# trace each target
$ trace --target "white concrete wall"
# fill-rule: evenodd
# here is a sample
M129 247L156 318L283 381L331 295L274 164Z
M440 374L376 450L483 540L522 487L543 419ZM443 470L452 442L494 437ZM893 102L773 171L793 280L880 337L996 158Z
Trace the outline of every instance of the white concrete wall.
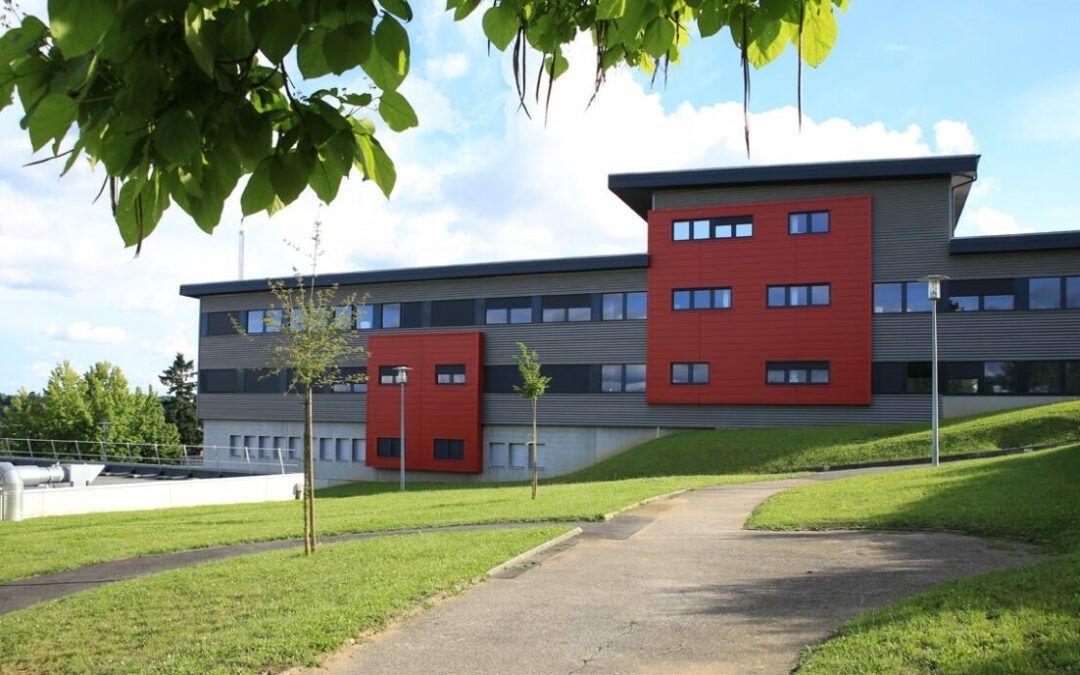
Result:
M1066 396L952 396L944 395L942 399L942 408L941 413L943 418L950 418L982 413L1006 410L1025 407L1065 402L1077 398Z
M24 491L23 518L118 511L148 510L161 508L293 500L295 486L303 482L303 474L284 474L231 478L177 480L173 481L132 479L130 483L63 488L33 488Z

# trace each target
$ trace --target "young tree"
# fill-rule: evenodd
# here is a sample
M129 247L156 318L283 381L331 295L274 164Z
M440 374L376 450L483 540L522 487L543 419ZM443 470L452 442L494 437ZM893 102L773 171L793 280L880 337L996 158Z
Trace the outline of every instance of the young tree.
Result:
M52 158L66 157L65 173L82 154L104 169L113 214L125 245L139 247L174 201L207 233L217 227L226 200L246 175L241 201L242 213L277 212L309 188L324 202L331 202L354 167L388 196L396 180L394 165L375 137L375 125L362 114L373 109L393 132L417 126L417 115L399 89L410 69L410 45L405 26L414 16L407 0L348 2L344 0L233 0L229 2L126 0L49 0L49 24L34 16L22 17L20 25L0 37L0 110L12 103L16 89L25 114L22 121L35 151L48 146ZM569 68L564 48L581 33L589 33L596 47L595 80L598 90L608 70L621 64L650 73L678 62L693 25L703 39L729 29L743 69L744 101L749 89L749 66L761 67L777 58L791 43L799 50L800 64L820 65L836 40L835 7L845 10L849 0L660 0L652 2L617 0L494 0L482 14L482 29L491 46L510 51L520 99L524 105L530 51L539 52L536 97L545 78L547 101L553 82ZM341 75L359 68L373 86L359 93L314 82L329 74ZM481 0L447 0L446 8L457 21L474 14Z
M196 392L197 376L193 360L186 360L183 354L178 352L172 364L159 375L159 380L166 388L168 395L162 401L166 420L176 426L182 443L186 446L200 446L203 441L203 433L198 421Z
M551 380L550 377L542 375L540 370L541 366L536 352L527 348L525 344L518 342L516 344L520 351L514 358L522 378L522 385L514 385L514 389L521 397L531 400L532 418L532 437L530 455L532 470L532 499L536 498L538 487L538 469L537 446L538 442L537 421L537 401L545 392Z
M365 301L354 294L339 299L339 286L317 287L317 262L321 255L319 224L317 220L312 238L311 273L307 280L296 270L293 283L271 282L270 288L280 312L268 312L264 320L276 339L268 348L270 366L268 374L287 373L289 390L302 398L304 410L304 477L303 498L305 554L311 555L316 547L314 501L313 396L315 391L339 384L363 381L364 375L347 373L342 368L347 363L366 359L368 354L365 348L355 342L351 335L353 308Z

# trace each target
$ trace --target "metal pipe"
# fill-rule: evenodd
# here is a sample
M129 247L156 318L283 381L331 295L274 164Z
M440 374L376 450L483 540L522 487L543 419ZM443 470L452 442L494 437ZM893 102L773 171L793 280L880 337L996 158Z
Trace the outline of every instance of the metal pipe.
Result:
M67 472L63 467L56 465L48 467L28 466L17 466L4 461L0 466L0 487L4 492L3 515L3 521L19 521L23 519L22 512L24 488L37 486L43 484L64 482L67 478Z

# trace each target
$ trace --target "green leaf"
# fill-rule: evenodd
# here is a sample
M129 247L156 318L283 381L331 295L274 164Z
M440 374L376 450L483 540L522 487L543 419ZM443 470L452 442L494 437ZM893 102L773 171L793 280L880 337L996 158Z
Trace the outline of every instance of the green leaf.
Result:
M201 134L193 113L189 110L180 108L173 108L164 115L158 122L154 130L153 139L155 149L169 162L173 164L185 164L193 160L199 153L201 149Z
M361 107L366 107L372 102L373 96L369 93L365 93L361 94L345 94L340 97L341 101L350 105Z
M266 5L255 10L251 16L250 26L253 37L259 49L271 63L278 64L284 59L296 44L304 27L299 12L292 4L285 2L278 2Z
M406 0L379 0L379 4L388 11L404 21L408 22L412 20L413 14L410 6Z
M784 51L791 36L797 32L797 27L782 20L769 18L764 11L759 10L753 16L750 22L750 43L747 49L747 55L750 62L755 68L760 68L774 60Z
M698 30L702 38L707 38L717 33L723 28L728 25L730 18L730 6L720 2L719 0L713 0L704 4L697 17Z
M596 16L596 20L608 20L620 18L625 14L627 4L626 0L600 0L597 5Z
M116 221L123 241L127 247L138 245L150 235L156 227L163 213L169 204L168 194L163 188L157 172L154 172L149 180L129 180L122 186L117 200Z
M22 21L21 25L6 32L0 38L0 63L7 64L25 52L33 45L39 43L47 32L47 28L40 20L33 16L26 16Z
M216 23L211 21L213 14L208 10L191 4L185 12L184 23L184 40L200 69L208 75L212 76L214 72L214 59L217 31Z
M77 104L73 99L65 94L57 93L51 93L44 97L34 105L30 112L24 119L24 126L28 129L34 151L38 150L52 139L59 143L75 119L77 111Z
M331 203L336 197L343 177L333 162L319 162L311 173L309 180L309 185L321 201L325 203Z
M268 157L262 161L249 178L241 197L242 215L247 216L265 210L269 210L276 196L270 177L270 167L273 159Z
M56 44L67 59L88 52L99 44L118 11L118 3L114 0L48 0L48 11L51 31Z
M276 155L271 159L269 176L271 184L278 198L286 205L294 201L302 192L308 183L309 171L304 165L303 158L296 152L290 152Z
M666 17L660 16L651 20L646 26L644 38L644 47L647 53L654 58L662 57L675 40L675 24Z
M272 124L268 115L259 114L252 105L244 105L236 112L234 125L237 152L245 166L253 168L272 152Z
M367 59L372 50L372 37L370 31L370 24L362 22L354 22L343 26L328 33L323 42L323 52L327 63L332 73L339 75L358 66Z
M299 39L297 50L297 66L305 79L313 79L332 73L324 53L323 44L328 31L320 25L306 32Z
M516 11L512 6L505 4L498 4L489 9L483 14L482 24L485 35L499 51L505 51L517 33L520 26L520 21Z
M403 27L390 16L385 16L374 32L374 48L362 65L364 70L376 85L384 91L396 90L409 71L409 46L408 37Z
M470 15L476 8L480 4L480 0L459 0L452 5L448 0L447 7L448 9L455 8L454 17L454 21L459 21Z
M825 2L820 4L808 3L805 12L802 36L802 53L803 59L808 65L815 67L823 63L835 43L838 31L835 17L831 4Z
M405 97L395 91L385 91L381 97L379 107L379 113L382 118L393 131L400 132L418 125L418 119L414 110Z
M376 139L366 134L360 134L355 136L359 151L359 156L356 162L366 179L372 180L378 185L385 196L389 197L396 181L396 172L392 162Z

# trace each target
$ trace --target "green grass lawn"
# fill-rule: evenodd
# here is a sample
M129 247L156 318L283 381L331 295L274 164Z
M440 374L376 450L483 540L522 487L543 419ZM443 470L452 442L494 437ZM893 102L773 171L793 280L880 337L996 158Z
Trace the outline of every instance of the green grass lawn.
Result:
M338 543L321 547L315 556L306 557L297 549L232 558L113 584L0 617L0 673L277 673L291 666L317 664L319 655L336 649L363 630L381 628L390 620L437 594L450 591L508 559L568 530L566 526L493 531L443 532Z
M805 486L774 495L757 509L747 525L766 529L821 529L954 530L1033 543L1064 556L1037 564L958 580L844 624L829 641L803 653L800 673L1080 673L1080 460L1080 445L1030 454L974 461L931 469L915 469Z

